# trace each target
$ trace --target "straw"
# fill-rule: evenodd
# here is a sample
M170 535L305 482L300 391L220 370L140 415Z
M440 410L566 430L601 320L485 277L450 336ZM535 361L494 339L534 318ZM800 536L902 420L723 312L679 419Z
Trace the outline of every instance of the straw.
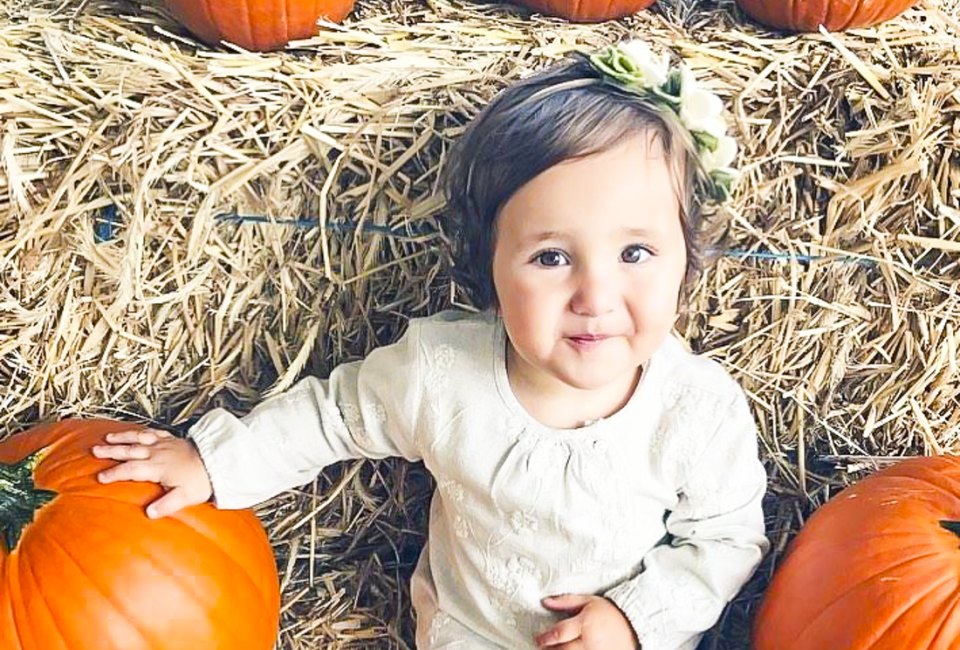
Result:
M749 391L770 479L767 516L774 551L702 648L745 648L758 598L789 541L815 507L866 472L902 456L957 451L960 438L958 391L960 173L958 0L927 2L876 28L799 36L773 33L748 22L729 0L713 3L663 0L653 9L620 21L581 26L534 16L509 6L434 0L424 3L362 0L344 25L321 24L317 36L270 55L200 47L153 1L143 4L119 1L12 0L0 6L0 376L0 420L6 433L68 415L107 415L183 427L218 404L241 412L307 373L321 374L399 336L407 320L464 302L463 294L451 285L438 172L465 125L498 90L580 47L595 48L633 34L677 53L727 102L741 147L742 184L715 226L729 229L709 269L698 281L677 332L696 350L723 364ZM258 509L271 535L285 593L280 648L412 648L408 579L422 544L431 483L423 467L394 461L348 463L328 469L315 483L281 495Z

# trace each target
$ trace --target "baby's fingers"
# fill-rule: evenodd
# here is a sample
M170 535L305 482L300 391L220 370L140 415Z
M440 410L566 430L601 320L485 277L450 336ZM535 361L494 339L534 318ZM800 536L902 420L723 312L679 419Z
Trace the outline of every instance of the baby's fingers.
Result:
M94 456L98 458L123 461L134 460L145 460L151 458L151 451L149 447L134 444L126 445L114 445L94 445L91 450Z
M548 630L534 638L539 648L554 648L567 647L564 645L573 642L581 638L582 632L582 622L578 616L561 621Z
M172 489L149 505L146 511L147 516L151 518L160 518L174 513L184 508L204 502L208 499L198 497L193 495L186 489L182 487L178 487Z
M109 433L105 436L106 442L110 444L136 444L151 445L164 438L169 438L173 436L165 431L157 429L144 429L137 430Z
M133 461L124 462L98 473L97 478L102 483L109 483L127 480L142 482L161 482L162 476L162 471L160 467L155 464L145 460L131 460Z

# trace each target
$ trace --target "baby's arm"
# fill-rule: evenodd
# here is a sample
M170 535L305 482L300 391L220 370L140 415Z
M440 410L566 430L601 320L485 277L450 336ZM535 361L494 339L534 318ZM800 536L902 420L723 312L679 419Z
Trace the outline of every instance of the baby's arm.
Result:
M127 461L106 472L102 480L143 480L161 483L172 490L178 486L169 476L196 478L200 467L219 508L241 508L256 504L286 489L307 483L326 465L349 458L400 456L413 460L419 457L413 442L420 388L417 328L415 323L398 343L375 350L364 360L338 366L327 381L308 376L288 391L266 400L241 419L220 408L207 413L190 431L192 442L174 438L147 444L133 432L93 451L101 457ZM191 499L172 498L173 504L158 502L161 515L210 497L209 492L200 500L202 490L191 491Z
M761 503L766 485L766 474L757 456L756 426L740 390L697 460L689 465L679 503L667 519L666 526L673 539L671 543L655 547L644 559L642 572L604 594L625 613L645 650L666 650L694 648L702 633L715 624L724 608L754 572L767 548Z

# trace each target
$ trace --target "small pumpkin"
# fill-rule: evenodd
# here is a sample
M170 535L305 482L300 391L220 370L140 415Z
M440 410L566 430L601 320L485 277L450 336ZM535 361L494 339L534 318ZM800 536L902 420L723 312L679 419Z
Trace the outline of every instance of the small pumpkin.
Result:
M656 0L519 0L519 4L523 6L545 15L560 17L573 22L590 23L616 19L631 15L652 6Z
M915 4L918 0L798 0L789 2L782 0L736 0L739 7L754 20L775 29L803 32L816 32L822 24L828 31L840 31L876 25L896 17Z
M321 16L333 22L340 22L353 10L354 0L166 0L167 9L189 30L204 42L215 45L223 41L228 41L248 50L263 51L274 50L284 47L289 41L311 37L317 33L317 21Z
M812 515L795 539L769 585L755 623L753 647L757 650L944 650L956 648L960 633L960 610L956 606L960 585L960 457L939 456L906 460L884 469L841 492Z
M279 616L279 585L272 551L262 526L250 511L221 511L209 504L190 507L162 520L147 519L144 506L160 495L162 488L154 484L128 482L99 484L95 474L114 463L91 456L91 446L102 443L106 433L132 429L132 425L108 420L68 420L32 429L0 443L0 648L15 650L179 650L190 649L271 650L275 641Z

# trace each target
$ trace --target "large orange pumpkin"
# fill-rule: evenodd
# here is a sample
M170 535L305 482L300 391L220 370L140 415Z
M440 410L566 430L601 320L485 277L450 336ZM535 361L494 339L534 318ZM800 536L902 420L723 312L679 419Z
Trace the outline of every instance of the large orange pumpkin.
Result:
M114 462L94 458L89 450L109 432L132 429L130 424L103 420L68 420L27 431L0 443L0 635L0 649L9 650L271 650L276 638L279 613L279 588L275 564L265 531L250 511L220 511L209 504L187 508L168 518L149 520L144 513L145 505L160 495L161 488L153 484L126 482L100 485L95 474Z
M814 513L790 546L767 591L755 623L754 650L949 650L960 646L960 458L941 456L907 460L879 472L844 490Z
M894 18L915 4L916 0L737 0L737 4L750 16L759 22L776 29L804 32L817 32L821 24L830 31L840 31L874 25Z
M279 49L292 40L307 38L317 33L317 20L322 16L333 22L340 22L351 12L355 0L166 0L166 6L177 19L200 39L214 45L226 40L249 50L265 51Z
M589 23L615 19L631 15L647 8L654 4L656 0L518 0L519 4L545 15L556 16L575 22L584 22Z

